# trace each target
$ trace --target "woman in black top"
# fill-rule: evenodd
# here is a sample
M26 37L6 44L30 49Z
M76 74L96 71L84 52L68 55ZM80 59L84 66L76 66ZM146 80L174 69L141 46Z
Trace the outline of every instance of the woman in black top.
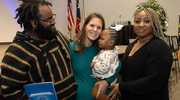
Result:
M144 8L137 13L134 19L134 30L138 37L137 40L130 44L127 48L125 52L124 56L122 60L122 68L121 72L122 78L122 82L116 84L111 86L111 88L113 88L112 92L110 93L108 97L112 99L114 99L116 94L121 93L121 100L169 100L168 85L168 81L172 64L173 60L172 54L169 47L168 46L164 41L164 37L157 13L152 9L150 8Z

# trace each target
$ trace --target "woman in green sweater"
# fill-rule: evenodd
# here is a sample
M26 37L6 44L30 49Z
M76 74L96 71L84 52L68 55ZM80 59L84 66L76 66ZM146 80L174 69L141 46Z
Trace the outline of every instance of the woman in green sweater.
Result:
M95 56L97 55L99 50L97 45L99 37L103 29L104 31L105 27L105 23L104 19L101 14L97 13L91 13L86 19L81 31L76 36L73 42L71 43L70 44L70 50L72 61L72 65L73 73L76 83L77 81L78 87L76 97L77 100L93 100L91 93L94 86L97 80L97 79L92 77L92 71L90 67L90 65L94 57ZM118 67L115 74L111 77L101 81L98 83L99 87L99 90L103 93L105 92L109 84L114 81L118 74L120 70L121 62ZM110 93L110 90L107 90L106 94Z

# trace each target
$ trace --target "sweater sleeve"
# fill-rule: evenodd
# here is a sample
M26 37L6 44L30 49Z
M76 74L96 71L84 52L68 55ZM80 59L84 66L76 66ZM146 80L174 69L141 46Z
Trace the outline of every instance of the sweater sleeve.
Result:
M11 100L28 100L27 95L26 95L23 87L26 82L27 82L27 77L26 79L27 74L25 70L28 70L25 68L29 68L28 63L24 60L20 59L17 55L13 54L13 52L6 52L3 59L1 67L2 71L1 78L1 86L4 99ZM15 49L10 47L9 49ZM20 52L18 51L16 50L16 52Z
M153 46L156 43L152 43L154 44L149 46L151 48L145 49L150 51L149 52L147 58L141 58L143 59L147 59L146 65L144 66L145 68L144 76L135 80L131 80L126 82L120 82L119 85L119 90L124 93L132 93L138 95L149 94L157 92L161 90L167 83L169 76L171 68L172 62L172 55L168 47L169 46L164 45L164 44ZM162 43L161 41L160 43ZM156 44L158 44L157 42Z
M106 79L108 82L112 83L117 77L117 76L119 73L121 69L121 63L119 59L119 65L117 69L116 70L115 74L112 76Z

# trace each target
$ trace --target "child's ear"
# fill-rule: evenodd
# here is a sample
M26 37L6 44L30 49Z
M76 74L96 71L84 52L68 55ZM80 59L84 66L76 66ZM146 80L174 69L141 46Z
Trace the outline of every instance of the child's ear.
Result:
M111 40L107 43L111 46L114 45L115 41L116 40Z

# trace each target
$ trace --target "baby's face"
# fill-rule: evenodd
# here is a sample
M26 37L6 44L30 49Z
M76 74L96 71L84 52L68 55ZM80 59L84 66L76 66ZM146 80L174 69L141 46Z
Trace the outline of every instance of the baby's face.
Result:
M106 30L102 31L102 32L100 36L99 42L99 46L102 50L103 49L107 50L109 47L109 43L108 43L111 37L110 34L109 30Z

